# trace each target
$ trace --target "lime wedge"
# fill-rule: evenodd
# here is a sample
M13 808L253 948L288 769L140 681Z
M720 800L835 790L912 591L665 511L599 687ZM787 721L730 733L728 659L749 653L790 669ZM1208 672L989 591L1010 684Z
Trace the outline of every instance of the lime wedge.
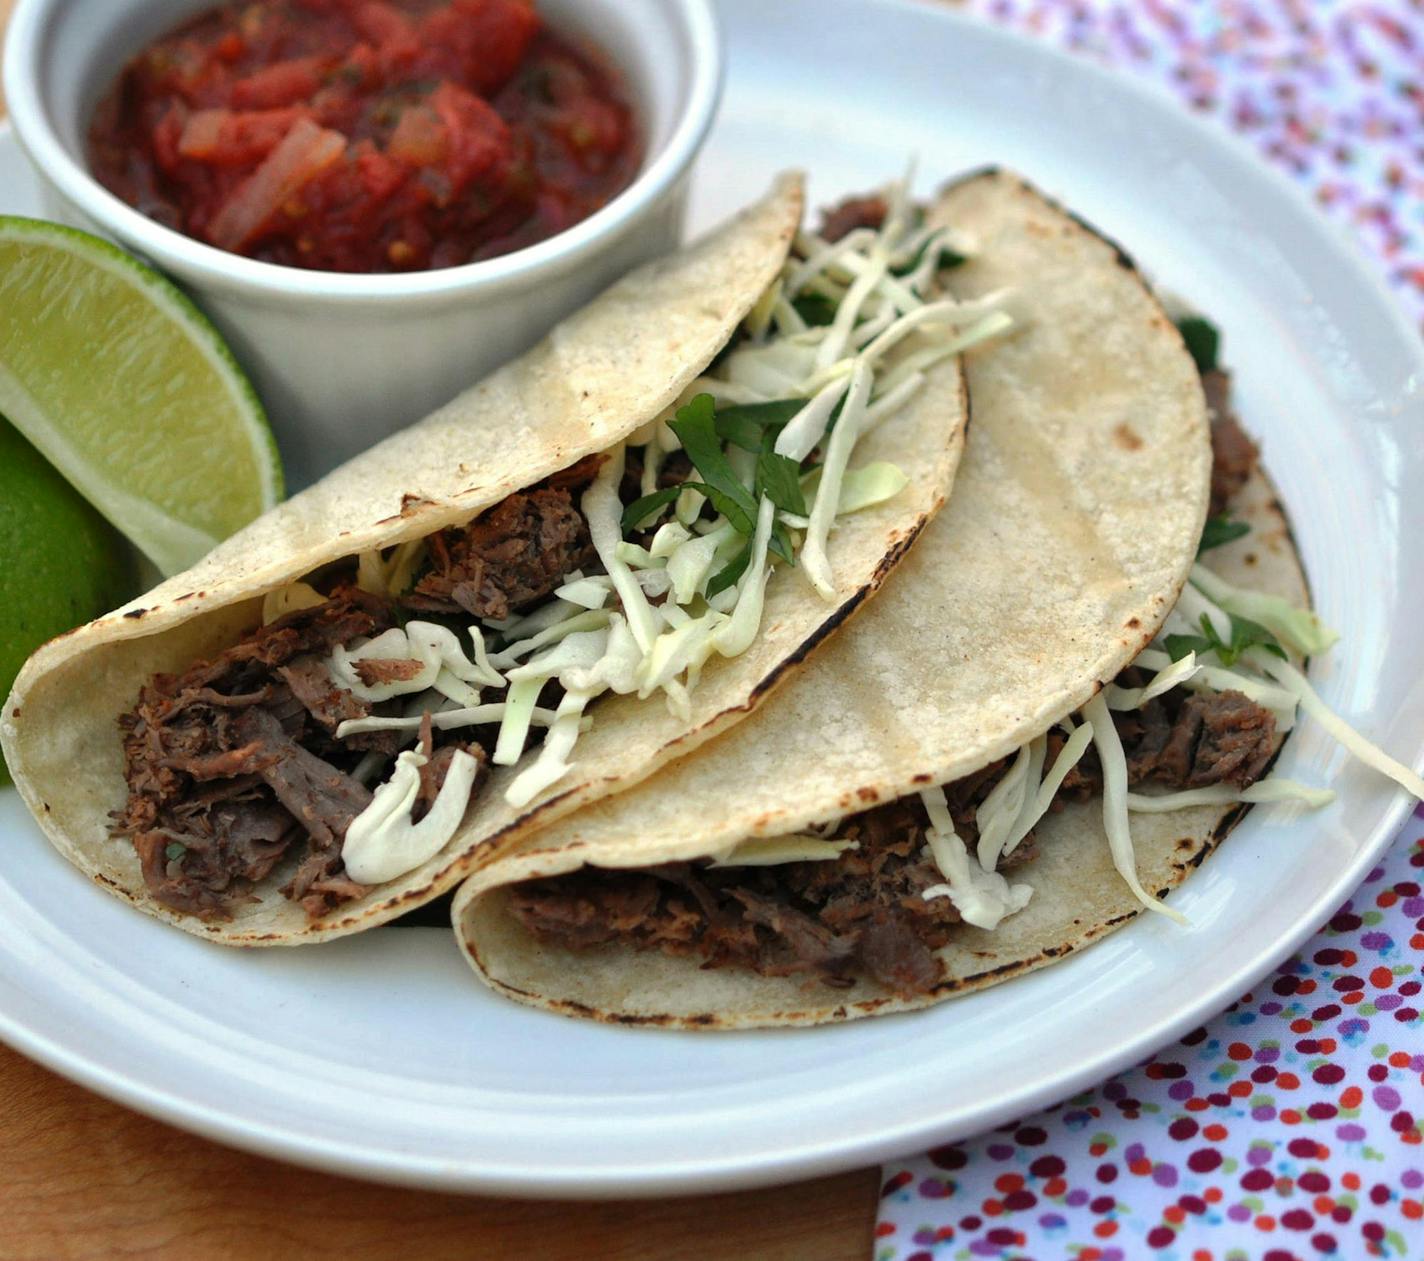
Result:
M190 566L221 540L276 503L283 493L280 460L261 404L215 328L173 284L104 240L51 223L0 215L0 412L116 527L168 575Z
M26 658L45 641L117 606L134 593L139 583L132 551L110 524L7 423L0 417L0 700L7 694ZM4 764L0 758L0 783L5 781Z

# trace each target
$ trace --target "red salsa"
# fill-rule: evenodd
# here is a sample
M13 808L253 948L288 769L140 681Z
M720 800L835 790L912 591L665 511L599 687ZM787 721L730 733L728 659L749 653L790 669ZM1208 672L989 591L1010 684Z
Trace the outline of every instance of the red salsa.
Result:
M225 5L172 32L130 62L96 110L88 140L93 173L110 190L157 221L223 249L276 264L346 272L412 271L453 266L504 254L552 236L591 214L632 181L642 150L621 78L596 51L567 42L547 28L529 0L250 0Z

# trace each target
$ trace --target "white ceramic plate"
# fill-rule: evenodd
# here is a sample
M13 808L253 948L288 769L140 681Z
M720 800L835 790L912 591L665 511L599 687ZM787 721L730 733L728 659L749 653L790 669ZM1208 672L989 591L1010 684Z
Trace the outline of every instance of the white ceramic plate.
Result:
M1173 901L1192 919L1185 931L1153 916L1049 970L921 1014L820 1030L699 1036L583 1025L501 1002L476 983L441 929L384 929L320 949L226 952L143 918L89 884L51 852L11 791L0 795L0 1035L27 1054L126 1104L239 1146L339 1171L426 1186L536 1195L623 1195L723 1188L825 1173L965 1135L1054 1101L1130 1063L1223 1007L1312 931L1377 858L1406 810L1402 796L1341 755L1309 725L1288 743L1283 771L1340 790L1332 809L1302 818L1259 809ZM988 161L1015 165L1123 241L1159 278L1221 322L1247 425L1259 434L1296 524L1322 613L1345 634L1342 648L1316 678L1328 701L1384 745L1417 763L1424 724L1424 636L1417 541L1424 529L1424 413L1421 347L1354 253L1283 184L1245 151L1133 84L938 8L845 0L726 0L731 75L722 118L697 174L694 205L699 227L743 202L784 164L809 167L818 199L882 183L916 153L927 181ZM31 187L12 140L0 134L0 202L7 211L31 209Z

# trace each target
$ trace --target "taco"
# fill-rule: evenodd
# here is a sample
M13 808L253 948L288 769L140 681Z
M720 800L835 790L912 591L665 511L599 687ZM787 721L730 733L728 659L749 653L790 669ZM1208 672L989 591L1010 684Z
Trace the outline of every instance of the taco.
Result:
M3 711L3 749L23 798L59 851L105 888L177 926L227 944L298 944L361 930L437 896L485 856L541 823L631 784L745 716L880 585L946 498L962 447L966 415L959 350L1008 326L992 303L956 303L935 294L946 233L895 213L844 257L863 271L860 288L796 312L780 295L784 277L807 263L795 245L802 198L800 178L783 177L766 198L696 246L632 274L553 331L544 342L424 421L350 462L136 602L40 649L23 670ZM796 343L809 318L827 321L814 349Z
M1187 876L1253 801L1325 802L1332 795L1267 773L1299 707L1324 722L1354 750L1419 795L1424 785L1326 712L1298 669L1302 657L1328 648L1331 636L1307 609L1307 589L1287 524L1250 441L1233 416L1211 326L1193 316L1174 326L1123 251L1011 174L990 170L950 186L930 214L976 240L976 257L950 274L949 288L968 299L1014 284L1025 327L967 356L973 423L954 497L871 609L747 723L629 792L565 819L474 874L457 894L453 915L463 949L479 976L501 994L563 1013L622 1023L704 1028L813 1024L925 1006L1056 961L1132 919Z

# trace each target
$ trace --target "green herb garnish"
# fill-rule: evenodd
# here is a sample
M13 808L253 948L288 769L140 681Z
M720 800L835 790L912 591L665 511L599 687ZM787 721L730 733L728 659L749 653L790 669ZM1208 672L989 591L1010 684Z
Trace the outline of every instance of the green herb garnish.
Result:
M716 412L715 420L717 433L720 438L754 454L765 449L767 436L776 434L805 406L808 400L794 398L753 404L735 405Z
M771 450L777 428L804 405L805 401L790 399L729 409L719 416L711 394L700 394L676 412L676 418L669 423L702 480L687 480L676 486L659 489L625 507L620 525L624 535L675 500L684 489L699 491L739 534L749 538L754 534L762 495L782 510L804 516L807 510L800 482L802 470L796 462ZM733 433L746 439L745 448L758 453L754 491L748 491L732 469L722 445L724 438L742 446ZM710 581L707 591L709 597L734 582L745 568L749 555L736 558ZM789 531L778 521L773 525L768 549L788 563L795 564ZM726 415L733 417L729 424L721 423Z
M1222 640L1208 614L1202 614L1200 621L1204 635L1168 635L1165 640L1168 651L1173 661L1179 660L1189 652L1203 653L1214 652L1225 667L1233 666L1248 648L1259 646L1285 660L1286 654L1273 634L1258 623L1239 616L1231 616L1231 637L1229 643Z
M186 846L178 842L170 842L165 848L165 857L168 862L175 862L180 861L186 856L187 850Z
M626 536L646 519L676 499L684 487L680 484L659 489L634 501L624 509L621 519L621 533Z
M676 418L669 423L691 461L703 479L701 483L683 483L702 492L719 512L742 534L749 535L754 531L757 514L757 504L745 486L740 482L727 459L717 432L714 399L704 392L676 411Z
M705 591L706 598L711 599L737 582L748 567L751 555L751 545L749 541L723 568L709 579Z
M820 293L811 292L798 295L792 302L793 307L807 325L813 327L831 325L834 321L838 304L833 300Z
M1207 518L1197 550L1198 557L1205 552L1238 539L1250 533L1252 527L1247 523L1230 519L1223 515Z
M1203 374L1216 370L1220 337L1218 329L1209 321L1199 316L1187 316L1177 321L1177 326L1197 366L1199 372Z
M805 517L807 509L800 481L801 475L800 465L790 457L763 450L758 457L756 470L755 493L758 497L764 494L782 511Z

